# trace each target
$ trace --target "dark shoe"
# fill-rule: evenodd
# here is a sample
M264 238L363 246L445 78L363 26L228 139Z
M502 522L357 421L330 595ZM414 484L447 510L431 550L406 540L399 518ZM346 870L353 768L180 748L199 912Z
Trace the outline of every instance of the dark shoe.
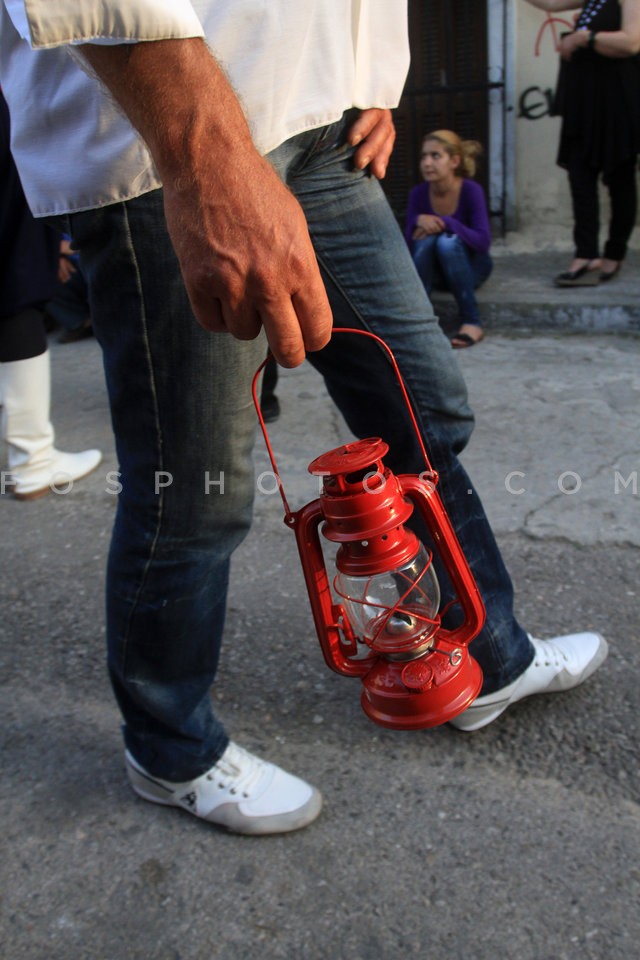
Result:
M557 275L554 279L555 286L562 287L589 286L596 285L600 282L601 274L599 270L591 267L587 264L575 271L566 271Z
M609 271L600 271L600 282L607 282L611 280L619 273L621 269L622 263L620 262L613 270Z
M281 410L278 398L274 395L271 395L262 399L260 405L262 416L265 423L270 423L275 421L279 418Z
M61 344L70 344L93 336L93 329L91 323L88 322L79 327L67 330L59 336L58 341Z

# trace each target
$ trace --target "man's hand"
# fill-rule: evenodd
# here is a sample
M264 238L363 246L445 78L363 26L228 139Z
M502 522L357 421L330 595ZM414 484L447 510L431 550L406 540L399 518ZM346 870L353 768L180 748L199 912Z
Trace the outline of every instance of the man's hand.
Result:
M368 167L376 178L381 179L385 177L389 160L396 138L395 129L390 110L373 108L363 111L350 128L347 137L348 144L356 146L353 161L356 168L362 170Z
M228 332L239 339L254 339L263 325L273 355L283 366L295 366L303 361L306 351L319 349L327 343L331 329L331 313L301 207L264 159L253 151L230 153L226 170L209 168L218 161L205 158L189 182L164 182L165 211L168 224L195 315L207 330Z
M62 237L60 242L58 272L58 281L65 284L77 270L70 258L74 252L71 248L70 242Z
M239 339L254 339L263 325L274 359L287 368L301 364L307 352L320 349L329 341L333 320L303 213L296 199L255 149L240 105L224 74L200 39L155 41L123 46L84 45L81 51L147 143L163 183L166 220L195 316L208 331L227 331Z

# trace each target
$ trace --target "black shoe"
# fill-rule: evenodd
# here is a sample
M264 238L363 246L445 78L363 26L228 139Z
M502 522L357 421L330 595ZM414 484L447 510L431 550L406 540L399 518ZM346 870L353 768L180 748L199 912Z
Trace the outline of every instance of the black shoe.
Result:
M76 342L93 336L93 329L90 323L88 323L76 328L66 330L59 336L58 341L61 344L67 344Z
M265 423L269 423L273 422L279 418L281 410L278 398L274 394L261 400L260 406L263 419Z
M622 264L621 261L613 270L609 271L600 271L600 282L607 282L612 280L620 271Z
M593 268L586 264L586 265L574 271L568 271L558 274L554 279L555 285L561 287L590 286L600 283L601 273L599 269Z

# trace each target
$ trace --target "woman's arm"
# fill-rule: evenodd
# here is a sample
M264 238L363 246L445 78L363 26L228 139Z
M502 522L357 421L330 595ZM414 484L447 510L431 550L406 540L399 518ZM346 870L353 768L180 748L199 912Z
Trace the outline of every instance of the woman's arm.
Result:
M461 217L446 216L442 217L446 230L459 236L461 240L474 250L483 253L490 251L491 235L487 202L483 188L476 181L466 180L462 188L464 192L461 196L458 211Z
M600 54L615 58L622 58L640 53L640 0L621 0L622 10L622 18L621 29L617 31L595 33L593 48Z
M421 239L428 236L440 234L445 231L446 227L443 218L437 215L424 213L418 216L413 234L413 239Z
M418 216L422 213L426 212L426 208L428 202L424 195L427 186L424 182L410 189L407 205L405 223L405 238L410 247L413 238L413 234L417 224Z

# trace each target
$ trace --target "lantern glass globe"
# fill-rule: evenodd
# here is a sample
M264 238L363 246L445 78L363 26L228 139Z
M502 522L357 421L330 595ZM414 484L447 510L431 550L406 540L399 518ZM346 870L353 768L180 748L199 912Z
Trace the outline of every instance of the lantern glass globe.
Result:
M431 556L421 543L413 558L402 566L386 572L365 576L355 576L338 572L334 582L336 591L342 599L354 633L369 647L382 654L401 658L421 655L433 642L434 635L439 625L438 613L440 602L440 591Z

